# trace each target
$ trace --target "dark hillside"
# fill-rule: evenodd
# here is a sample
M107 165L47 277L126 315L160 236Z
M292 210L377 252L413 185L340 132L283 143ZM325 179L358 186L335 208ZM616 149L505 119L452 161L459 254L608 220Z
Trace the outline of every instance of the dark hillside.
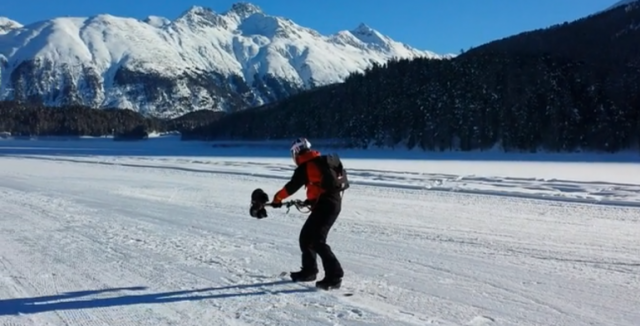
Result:
M460 57L473 56L482 53L504 52L524 54L539 54L546 53L596 64L600 68L610 68L604 71L609 71L614 67L624 66L629 63L638 63L640 58L638 48L634 43L638 42L638 30L640 26L640 3L588 16L570 23L566 22L545 28L529 31L505 38L487 43L463 53Z
M146 117L134 111L123 109L96 109L80 106L47 107L39 104L14 102L15 101L0 101L0 132L8 132L15 136L99 136L125 134L135 131L144 130L161 132L170 131L186 131L213 122L221 116L221 112L209 111L196 111L171 120L164 120Z

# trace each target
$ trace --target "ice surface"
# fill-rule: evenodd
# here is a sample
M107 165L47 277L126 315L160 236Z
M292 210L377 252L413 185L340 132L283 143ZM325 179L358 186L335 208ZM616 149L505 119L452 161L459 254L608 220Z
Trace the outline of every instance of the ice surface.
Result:
M328 240L346 269L344 285L354 296L311 291L308 286L278 282L277 273L299 268L298 233L305 216L297 211L271 210L269 218L257 221L248 216L248 196L256 186L274 194L290 175L293 167L285 151L211 148L210 144L158 138L143 142L124 143L107 140L57 141L0 141L0 325L516 325L639 325L640 219L640 172L633 155L611 157L581 156L601 163L579 162L576 156L564 162L521 160L495 154L463 160L452 154L432 155L431 160L418 159L418 153L394 159L382 158L384 153L342 152L355 184L345 195L344 210Z

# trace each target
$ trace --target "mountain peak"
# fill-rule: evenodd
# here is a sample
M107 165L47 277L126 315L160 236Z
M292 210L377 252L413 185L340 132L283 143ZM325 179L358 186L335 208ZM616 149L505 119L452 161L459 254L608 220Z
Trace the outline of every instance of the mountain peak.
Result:
M375 31L375 30L366 24L364 23L360 23L356 28L352 30L353 33L358 34L365 34L363 35L371 34L377 31Z
M247 2L235 2L231 7L226 13L227 14L235 14L241 17L245 18L254 14L259 13L263 13L262 9L259 7L251 3Z
M215 12L211 9L206 7L196 5L192 5L188 10L183 13L183 15L190 14L196 14L209 13L213 13Z
M179 22L185 22L192 26L216 26L221 24L221 16L216 13L212 9L205 7L193 5L179 17L176 21Z
M351 34L361 41L367 44L375 44L383 47L388 48L392 42L392 40L364 23L360 23L355 29L350 31Z

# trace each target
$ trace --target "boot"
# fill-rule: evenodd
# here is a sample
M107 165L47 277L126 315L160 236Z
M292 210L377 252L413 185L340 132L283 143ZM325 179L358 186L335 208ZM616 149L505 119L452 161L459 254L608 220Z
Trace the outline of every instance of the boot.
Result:
M335 277L325 276L325 278L318 282L316 282L316 287L325 290L335 289L339 289L341 286L342 281L342 277Z
M290 276L293 282L308 282L315 281L317 277L317 273L302 270L297 272L292 272L291 271Z

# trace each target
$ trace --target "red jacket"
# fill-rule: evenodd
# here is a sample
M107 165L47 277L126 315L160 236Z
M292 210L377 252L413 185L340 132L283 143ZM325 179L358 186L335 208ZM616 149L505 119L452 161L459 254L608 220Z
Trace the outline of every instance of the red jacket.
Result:
M298 165L294 172L294 173L289 182L280 190L275 194L273 202L278 203L297 192L302 186L306 186L306 196L309 201L314 201L325 191L319 186L322 179L322 175L320 171L314 163L309 161L321 155L318 151L312 150L297 156L296 161Z

